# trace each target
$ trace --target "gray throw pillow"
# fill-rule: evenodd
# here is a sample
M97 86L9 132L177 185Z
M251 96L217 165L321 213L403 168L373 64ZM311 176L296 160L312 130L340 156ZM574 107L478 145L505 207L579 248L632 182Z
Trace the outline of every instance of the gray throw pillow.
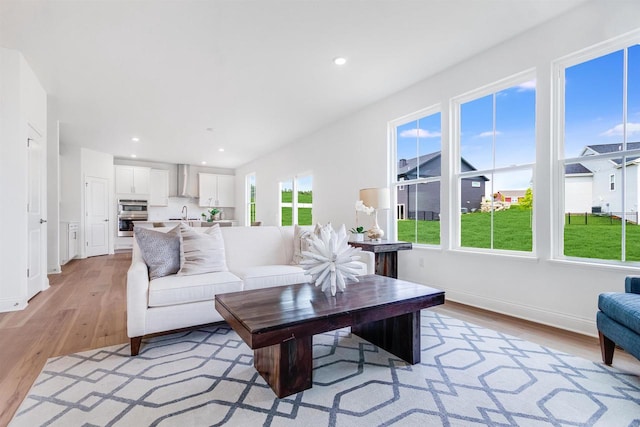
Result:
M177 273L180 268L180 235L179 226L177 226L166 232L156 231L152 229L136 227L134 234L141 252L143 258L149 269L149 275L151 280L173 274Z

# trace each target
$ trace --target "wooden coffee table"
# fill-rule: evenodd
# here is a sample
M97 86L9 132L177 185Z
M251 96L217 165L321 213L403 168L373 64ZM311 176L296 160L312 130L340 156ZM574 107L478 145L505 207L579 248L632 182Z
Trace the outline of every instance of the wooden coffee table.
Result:
M280 398L311 388L313 363L312 344L313 335L349 326L354 333L411 364L420 363L420 310L444 303L444 292L433 288L384 276L371 275L361 277L359 282L348 284L345 293L339 293L334 297L311 284L300 284L215 295L215 307L227 322L254 352L254 366Z

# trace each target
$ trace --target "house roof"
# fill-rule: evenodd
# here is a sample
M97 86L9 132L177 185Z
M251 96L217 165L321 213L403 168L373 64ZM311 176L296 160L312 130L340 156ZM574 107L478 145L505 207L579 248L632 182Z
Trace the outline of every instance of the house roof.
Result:
M572 163L574 164L569 164L565 165L565 175L586 174L592 174L592 171L585 167L583 164L579 163Z
M622 150L622 143L614 143L612 144L602 144L586 145L585 150L590 149L598 154L602 154L616 152ZM631 150L640 149L640 142L627 142L627 150ZM584 156L584 150L583 154Z
M441 164L440 166L441 151L438 151L409 159L402 159L398 160L398 168L397 170L398 178L406 177L419 170L419 177L422 178L442 175L441 174ZM461 158L462 171L464 172L477 170L476 168L463 158ZM482 180L488 181L488 178L481 176Z

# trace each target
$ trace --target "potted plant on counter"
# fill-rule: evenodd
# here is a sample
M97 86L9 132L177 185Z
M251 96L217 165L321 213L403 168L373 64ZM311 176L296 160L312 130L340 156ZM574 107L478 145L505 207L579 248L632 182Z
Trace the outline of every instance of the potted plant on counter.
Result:
M220 210L216 208L212 208L207 211L207 213L203 213L200 215L204 218L202 219L208 222L212 222L215 220L219 220L221 211ZM208 217L207 215L208 212Z

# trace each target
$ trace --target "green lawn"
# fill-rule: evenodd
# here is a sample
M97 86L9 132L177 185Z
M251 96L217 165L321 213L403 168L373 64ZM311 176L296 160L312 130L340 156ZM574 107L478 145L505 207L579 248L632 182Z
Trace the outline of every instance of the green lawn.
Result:
M566 220L564 241L565 255L585 258L621 260L621 220L604 216L594 216L588 215L586 219L579 216L572 216L570 225ZM498 249L522 251L532 251L531 210L512 207L511 209L494 213L494 237L493 248ZM491 248L491 214L477 212L461 215L461 242L463 247L484 248ZM398 220L398 240L436 245L440 243L440 223L435 221ZM628 223L626 229L626 261L640 261L640 226Z
M312 225L312 208L298 208L298 225ZM282 220L281 225L285 226L288 225L293 225L292 214L292 207L281 207L281 214ZM306 191L302 192L298 192L298 203L312 203L313 200L312 191ZM281 199L282 203L292 203L292 197L293 193L290 191L281 191Z

